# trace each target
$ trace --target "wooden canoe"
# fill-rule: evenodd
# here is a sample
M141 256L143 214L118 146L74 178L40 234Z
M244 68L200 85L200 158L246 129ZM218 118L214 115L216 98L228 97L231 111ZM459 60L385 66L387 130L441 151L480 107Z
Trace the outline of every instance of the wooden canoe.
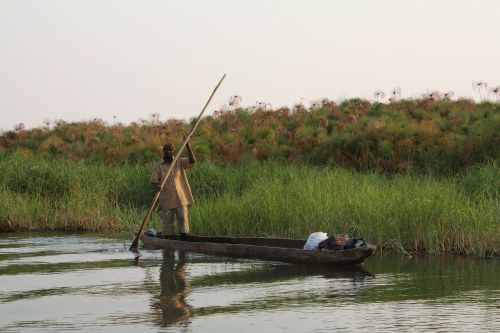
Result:
M325 264L342 266L357 265L361 263L373 254L377 247L374 245L368 245L358 248L346 250L304 250L303 247L306 241L297 239L261 238L214 237L198 236L190 235L181 239L180 236L170 236L167 238L147 236L143 234L141 239L145 248L156 249L183 250L222 256L248 258L306 264Z

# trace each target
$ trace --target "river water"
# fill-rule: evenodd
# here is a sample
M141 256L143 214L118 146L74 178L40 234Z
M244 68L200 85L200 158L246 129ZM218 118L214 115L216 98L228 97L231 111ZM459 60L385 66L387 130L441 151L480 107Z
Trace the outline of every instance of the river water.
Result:
M419 332L432 331L455 332L500 332L500 261L446 256L424 256L408 259L392 255L373 256L358 269L341 270L250 260L240 260L174 251L142 251L138 259L128 249L129 241L93 235L59 235L53 234L3 234L0 238L0 332L53 332L74 331L97 332L371 332Z

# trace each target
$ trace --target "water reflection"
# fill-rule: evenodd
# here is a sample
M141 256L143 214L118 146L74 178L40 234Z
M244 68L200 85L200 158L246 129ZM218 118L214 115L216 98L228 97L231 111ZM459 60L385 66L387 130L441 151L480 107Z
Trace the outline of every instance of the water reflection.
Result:
M274 262L232 261L221 258L218 263L211 263L209 257L193 258L192 254L181 251L164 250L159 272L160 286L155 288L150 270L146 272L146 284L151 286L150 292L154 295L151 302L151 307L157 314L155 322L162 326L189 325L191 316L204 317L219 313L243 313L257 309L262 310L266 309L293 308L297 306L314 305L322 301L322 305L338 302L338 298L347 297L357 297L366 295L372 286L367 280L375 277L362 267L337 268L288 264ZM213 268L217 265L224 265L218 270L208 273L207 269ZM192 275L187 273L188 265L192 264ZM193 304L188 303L189 296Z
M95 236L55 237L49 233L47 237L37 236L0 237L0 332L51 332L71 330L109 332L159 332L174 331L197 332L271 331L288 332L323 331L390 332L413 331L461 331L500 332L500 320L498 316L500 261L451 256L417 256L409 260L392 255L372 257L360 267L340 270L334 268L286 264L246 259L235 259L181 252L142 251L135 264L127 246L121 242Z
M213 275L204 275L193 279L192 286L214 286L223 284L268 283L277 282L300 278L316 276L326 279L346 279L352 282L362 282L366 277L375 277L361 266L336 268L321 266L310 266L297 264L269 263L261 262L257 265L253 265L244 269L226 272Z
M190 285L186 276L186 270L188 263L186 253L182 251L177 252L178 256L176 260L176 252L165 250L163 253L163 258L160 270L160 287L161 291L159 296L153 302L152 308L161 310L161 317L158 323L163 326L168 326L172 324L183 323L188 321L192 314L192 308L188 303L186 298L190 290Z
M356 267L344 269L273 263L261 263L254 268L213 275L208 275L192 278L193 298L192 304L195 309L195 316L209 316L217 314L240 314L244 316L250 312L263 311L301 309L309 306L322 308L331 304L335 305L343 302L348 298L355 298L367 294L372 286L369 281L374 277L364 269Z

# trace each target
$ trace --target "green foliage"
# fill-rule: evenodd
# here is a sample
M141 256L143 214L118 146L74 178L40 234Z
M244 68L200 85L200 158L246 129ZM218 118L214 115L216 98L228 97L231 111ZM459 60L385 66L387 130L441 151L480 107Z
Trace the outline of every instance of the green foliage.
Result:
M459 188L468 196L472 199L480 199L483 197L487 197L493 200L497 205L500 204L500 167L498 161L492 161L485 165L476 166L472 168L465 174L461 177L458 183Z
M62 162L55 165L46 161L42 160L35 163L29 163L16 156L11 159L2 159L2 170L1 177L2 183L7 190L25 195L28 197L33 197L42 196L51 199L58 199L70 194L75 180L70 177L74 174L66 174L68 167L67 162Z
M500 158L500 105L487 102L476 104L468 100L453 101L424 99L416 100L403 100L389 104L373 103L355 98L346 100L338 105L326 100L316 103L308 110L299 104L291 110L283 108L274 111L237 109L233 111L219 111L203 119L191 142L200 160L209 160L230 165L250 156L256 160L292 161L306 161L313 164L355 168L359 170L374 170L389 173L416 173L453 174L469 167ZM21 126L0 136L0 149L8 153L17 152L25 156L44 156L48 158L71 160L87 160L115 165L152 163L161 156L161 145L168 140L180 145L183 135L188 132L194 121L169 120L165 122L145 120L125 126L121 124L110 126L97 119L91 122L69 123L59 122L51 128L47 126L28 130Z
M197 234L255 236L272 236L306 238L311 232L348 233L353 236L363 236L383 249L397 250L459 253L486 256L498 251L500 220L500 175L498 163L493 161L456 175L441 177L410 175L383 175L375 173L295 164L259 162L249 156L232 166L225 166L208 162L197 163L187 172L196 201L190 211L193 232ZM19 154L0 154L0 227L4 230L122 230L135 231L145 214L154 194L148 182L154 163L110 166L100 163L62 161L23 157ZM159 216L155 213L149 226L159 228Z

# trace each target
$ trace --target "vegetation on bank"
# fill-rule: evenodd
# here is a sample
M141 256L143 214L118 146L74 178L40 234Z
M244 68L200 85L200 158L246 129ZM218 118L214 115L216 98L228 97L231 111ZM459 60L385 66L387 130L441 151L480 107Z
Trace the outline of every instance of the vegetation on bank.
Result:
M203 119L191 143L200 162L188 173L197 203L190 210L193 233L212 235L306 237L314 231L362 236L386 249L490 255L499 251L500 187L500 103L477 103L462 99L456 101L428 97L423 99L394 101L387 104L351 99L338 104L325 99L306 108L302 105L268 111L264 106L251 109L236 108L217 111ZM62 121L27 130L21 123L13 130L0 133L0 230L115 230L135 232L154 196L148 182L153 163L160 158L162 144L166 141L179 143L194 121L169 120L162 123L155 114L149 119L127 125L119 123L110 125L98 119L89 122L67 123ZM150 225L159 228L159 217L155 213Z
M476 103L465 99L454 101L429 97L416 100L403 100L387 104L373 103L359 99L350 99L339 104L326 100L315 103L308 109L301 105L273 110L263 108L218 111L204 118L192 140L192 145L200 160L208 160L224 164L234 164L242 160L249 160L291 162L297 161L315 165L324 165L353 168L359 170L374 170L390 173L427 173L452 174L470 166L500 158L500 104L488 102ZM162 144L168 140L178 143L191 127L191 122L172 120L161 122L155 114L151 119L126 125L118 123L109 125L98 119L89 122L69 123L62 121L28 130L20 124L13 130L0 134L0 149L8 153L17 152L26 157L37 156L78 161L82 159L109 164L119 164L150 163L157 159Z
M421 251L459 253L486 256L499 251L500 219L500 170L498 162L492 161L459 174L442 177L427 175L391 175L311 165L261 162L251 159L229 166L203 161L188 172L196 202L190 210L193 233L206 235L273 236L305 238L314 231L362 236L386 249L391 248L402 251ZM20 153L11 154L3 153L0 157L0 224L1 230L117 230L136 231L151 201L153 193L148 183L152 164L126 164L110 165L86 161L54 160L24 156ZM159 228L159 217L155 213L149 226Z

